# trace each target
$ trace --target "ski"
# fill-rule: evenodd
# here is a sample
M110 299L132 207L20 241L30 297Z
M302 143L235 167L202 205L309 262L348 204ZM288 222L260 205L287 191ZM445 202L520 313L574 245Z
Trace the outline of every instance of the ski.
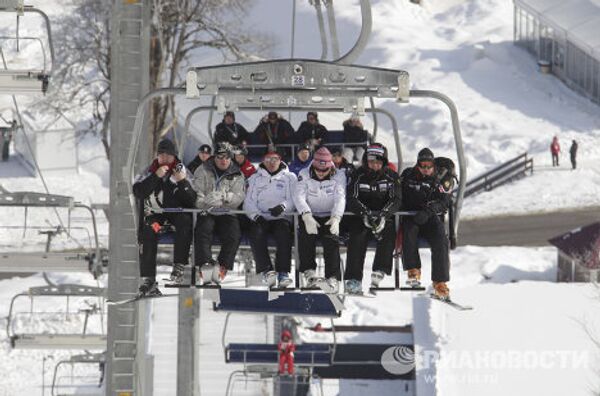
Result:
M109 305L121 305L143 300L161 298L178 296L178 294L162 294L158 295L151 295L147 296L143 295L138 295L135 297L127 299L121 300L108 300L105 302Z
M432 299L444 303L460 311L472 310L475 309L471 306L468 306L457 303L448 298L449 299L443 299L431 293L431 294L427 295Z

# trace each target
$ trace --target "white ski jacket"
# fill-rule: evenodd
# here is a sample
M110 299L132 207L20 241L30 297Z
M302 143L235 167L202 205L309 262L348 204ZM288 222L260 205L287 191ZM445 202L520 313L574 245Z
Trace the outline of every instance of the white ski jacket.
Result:
M346 195L345 177L335 174L323 180L318 180L312 177L311 172L312 167L308 167L300 171L294 197L294 202L299 213L311 212L315 217L324 217L335 216L342 217L345 209L346 201L345 195Z
M269 209L282 204L285 208L284 212L277 219L282 218L296 209L292 197L297 181L295 174L291 173L288 169L286 165L282 163L278 173L271 175L261 164L258 168L257 172L248 179L248 187L243 207L250 219L253 220L259 215L268 220L276 219L269 213Z

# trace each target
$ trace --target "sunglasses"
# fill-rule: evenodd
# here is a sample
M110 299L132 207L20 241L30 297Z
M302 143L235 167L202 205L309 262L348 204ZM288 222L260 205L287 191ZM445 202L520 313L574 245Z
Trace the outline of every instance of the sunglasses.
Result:
M223 160L230 159L230 157L228 155L224 154L219 154L221 155L216 155L215 158L219 160Z
M279 157L274 156L272 157L268 157L264 159L265 162L269 163L275 163L281 160Z
M315 172L321 173L325 173L328 172L331 168L320 169L318 168L314 168Z
M424 170L432 169L435 167L431 164L427 165L422 165L420 164L418 165L420 169L426 169Z

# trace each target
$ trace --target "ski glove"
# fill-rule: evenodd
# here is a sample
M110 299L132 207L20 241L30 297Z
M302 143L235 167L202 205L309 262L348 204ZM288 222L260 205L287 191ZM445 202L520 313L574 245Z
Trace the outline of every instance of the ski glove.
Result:
M265 227L267 224L267 220L262 216L259 215L254 218L254 220L255 222L262 227Z
M224 195L222 191L213 191L206 195L206 199L205 202L206 206L211 207L220 207L223 205Z
M338 236L339 234L339 226L341 219L337 216L331 216L330 219L324 224L330 226L329 228L330 234Z
M320 226L319 224L314 218L310 212L309 212L302 214L302 219L304 223L307 234L311 235L315 235L318 233L318 229Z
M273 217L277 217L281 215L284 211L285 210L285 206L281 204L274 207L268 209L270 213Z
M414 222L418 225L424 225L429 219L432 214L429 210L420 210L418 211L417 211L414 217Z

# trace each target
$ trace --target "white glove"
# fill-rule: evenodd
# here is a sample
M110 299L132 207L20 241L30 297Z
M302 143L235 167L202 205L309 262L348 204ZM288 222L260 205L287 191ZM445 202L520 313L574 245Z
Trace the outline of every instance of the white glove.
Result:
M309 212L302 214L302 219L304 223L307 234L312 235L316 235L318 232L319 224L314 218L310 212Z
M338 236L339 234L339 226L341 219L337 216L331 216L329 220L325 223L325 225L329 225L329 230L331 234Z
M221 207L223 204L223 192L219 191L214 191L207 194L205 202L208 207Z

